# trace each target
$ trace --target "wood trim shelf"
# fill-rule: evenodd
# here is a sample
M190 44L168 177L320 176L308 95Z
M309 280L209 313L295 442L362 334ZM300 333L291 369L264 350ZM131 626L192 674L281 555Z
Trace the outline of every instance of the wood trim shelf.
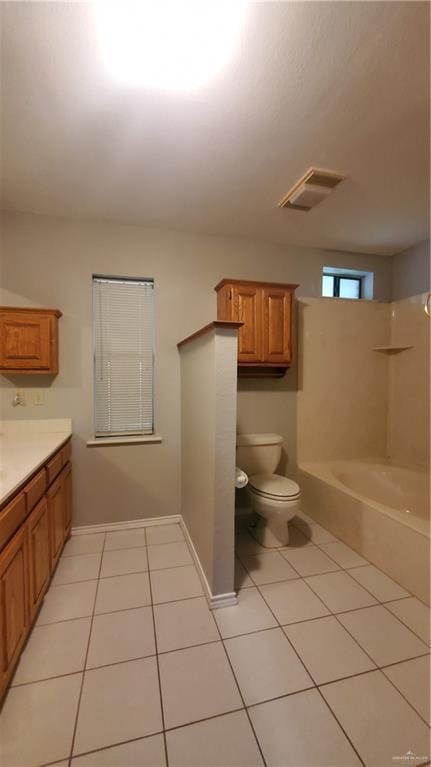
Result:
M280 283L256 281L252 280L248 280L232 279L224 278L215 286L214 290L217 291L222 287L227 284L242 285L247 285L257 287L279 287L277 288L296 290L299 286L299 284L289 283Z
M177 343L177 348L180 348L186 344L215 329L230 329L239 330L244 323L240 321L225 321L217 320L208 324L189 336Z

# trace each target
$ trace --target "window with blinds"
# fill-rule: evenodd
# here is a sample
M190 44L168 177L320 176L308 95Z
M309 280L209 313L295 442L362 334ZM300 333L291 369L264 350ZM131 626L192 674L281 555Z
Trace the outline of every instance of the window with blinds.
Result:
M94 348L94 383L95 437L128 436L153 433L153 391L154 325L153 306L154 282L150 279L128 279L93 276Z

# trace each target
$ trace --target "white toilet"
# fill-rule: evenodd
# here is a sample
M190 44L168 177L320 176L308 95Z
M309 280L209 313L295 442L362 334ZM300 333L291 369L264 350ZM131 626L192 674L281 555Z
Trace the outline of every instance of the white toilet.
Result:
M299 511L301 495L299 484L288 478L274 473L280 461L283 439L280 435L269 433L265 434L238 434L236 460L238 466L248 474L249 481L247 486L247 490L253 511L258 514L258 523L251 531L256 538L264 547L275 548L287 545L289 540L288 521Z

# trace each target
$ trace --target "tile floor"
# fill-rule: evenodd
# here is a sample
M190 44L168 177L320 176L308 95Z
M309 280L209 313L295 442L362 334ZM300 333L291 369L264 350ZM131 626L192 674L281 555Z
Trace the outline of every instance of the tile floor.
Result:
M0 764L4 767L227 767L387 767L408 762L415 765L429 764L429 609L304 514L292 521L290 547L268 552L251 537L243 521L237 532L236 583L239 605L210 612L197 573L179 525L171 524L127 531L75 536L68 542L12 682L0 716Z

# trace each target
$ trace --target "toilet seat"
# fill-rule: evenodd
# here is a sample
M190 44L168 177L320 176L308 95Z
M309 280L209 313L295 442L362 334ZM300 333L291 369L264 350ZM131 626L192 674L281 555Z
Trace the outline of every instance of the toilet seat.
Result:
M299 485L293 480L281 475L273 474L260 474L249 477L249 488L255 495L272 500L281 501L289 501L294 500L300 497L301 493Z

